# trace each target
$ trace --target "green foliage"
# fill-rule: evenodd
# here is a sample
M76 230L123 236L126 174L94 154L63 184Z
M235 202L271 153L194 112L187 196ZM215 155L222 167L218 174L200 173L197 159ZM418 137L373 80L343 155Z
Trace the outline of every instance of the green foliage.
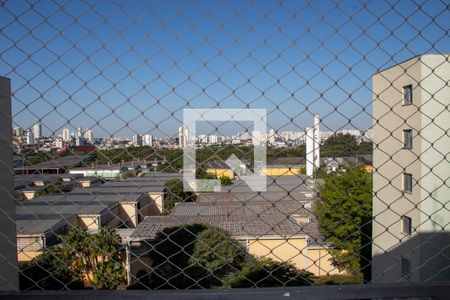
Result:
M267 151L267 161L270 162L278 158L284 158L301 157L305 157L306 153L306 146L304 145L299 145L301 146L292 147L280 148L276 148L268 147L266 153Z
M163 213L168 215L173 208L177 202L193 202L197 199L193 192L186 192L183 187L183 183L180 179L176 178L175 179L171 179L165 182L164 195L164 209Z
M354 284L362 284L364 283L364 279L362 275L362 273L359 273L355 275L339 275L339 274L324 276L319 276L314 278L314 285L333 285Z
M56 247L44 250L44 253L32 259L31 261L20 264L19 283L21 290L32 290L36 289L41 290L70 290L83 288L82 282L78 280L79 274L77 274L76 270L72 270L68 267L70 263L70 259L61 252L60 248Z
M119 238L116 234L114 229L108 228L102 228L97 234L89 234L86 230L79 227L75 227L70 230L67 235L63 236L61 244L48 249L42 254L21 266L22 271L20 281L21 289L34 289L38 288L51 289L64 289L81 288L84 282L90 287L98 289L114 289L125 284L125 274L119 254L120 248L120 243Z
M312 282L312 273L298 269L290 263L286 262L277 262L271 259L260 259L258 260L253 260L246 263L241 270L233 273L224 280L224 287L231 288L269 287L292 286L301 286L310 285Z
M229 177L225 175L221 175L219 179L221 184L224 185L231 185L232 183L232 179Z
M213 175L206 172L204 168L198 168L196 171L196 179L215 179L217 178Z
M89 234L84 228L76 227L69 231L67 235L62 237L61 250L65 258L69 261L69 265L71 269L75 270L79 277L78 280L87 280L89 286L99 289L115 289L125 283L125 275L119 254L121 246L119 238L113 228L102 227L98 233L94 234ZM114 276L110 275L114 272Z
M71 188L65 187L63 186L61 181L56 181L54 182L44 190L40 192L39 193L40 196L48 194L52 194L65 193L71 191Z
M217 228L210 227L199 234L196 240L194 250L190 260L190 263L198 265L212 272L217 277L222 277L226 274L237 269L239 269L241 264L248 259L248 258L241 244L236 240L227 232Z
M321 157L344 157L353 156L357 154L368 154L372 153L372 143L364 142L358 144L356 137L349 134L343 134L339 133L339 134L334 135L325 140L321 148Z
M348 169L345 173L335 176L331 176L325 177L325 181L323 185L319 186L319 198L315 205L315 211L318 217L320 232L332 246L335 249L331 251L334 265L341 269L345 269L352 274L357 274L361 269L367 265L370 255L367 251L371 244L366 240L370 235L371 230L372 206L372 177L361 166Z
M115 261L109 260L111 261L98 262L95 271L93 271L93 281L96 287L100 289L116 289L120 286L125 284L125 277L126 275L121 263Z
M142 270L137 274L140 282L129 288L176 289L224 287L266 287L310 285L313 278L311 273L299 270L289 263L283 262L278 262L268 259L257 259L247 253L240 244L227 232L207 225L195 224L165 229L157 234L150 255L152 259L152 271L148 279L146 272Z
M152 248L153 250L150 254L152 261L152 271L150 274L149 287L153 289L175 289L198 288L207 288L211 286L211 281L208 277L208 271L196 264L190 263L190 259L194 251L197 236L208 227L200 224L195 224L178 227L167 228L162 231L158 232L155 238L155 242Z

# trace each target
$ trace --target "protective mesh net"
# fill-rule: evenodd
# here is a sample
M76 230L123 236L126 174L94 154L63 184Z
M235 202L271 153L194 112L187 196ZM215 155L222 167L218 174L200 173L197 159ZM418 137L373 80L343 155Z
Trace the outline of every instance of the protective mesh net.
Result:
M450 17L448 1L108 1L42 1L0 1L0 69L2 77L2 102L10 78L13 137L5 136L14 155L12 168L7 157L0 157L3 170L15 178L12 192L2 192L5 201L15 201L15 217L0 209L0 217L16 224L16 241L0 236L1 243L17 246L18 269L21 289L161 289L261 287L450 280L449 137L450 72L448 31ZM214 180L220 191L188 190L187 173L197 179ZM195 124L182 123L185 110L216 113L216 118L197 118ZM253 121L255 109L265 109L265 133L259 130ZM252 189L249 175L260 175L264 189ZM192 169L184 165L188 146L196 154ZM265 163L261 169L256 149L262 145ZM239 109L245 117L239 119L229 109ZM234 166L228 159L234 154Z

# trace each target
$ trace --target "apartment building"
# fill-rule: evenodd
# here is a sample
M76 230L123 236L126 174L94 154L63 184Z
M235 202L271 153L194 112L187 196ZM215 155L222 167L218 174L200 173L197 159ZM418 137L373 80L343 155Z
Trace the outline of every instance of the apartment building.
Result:
M450 85L450 55L437 55L429 54L415 57L375 74L373 78L374 150L373 197L373 243L372 248L373 258L372 281L378 283L387 282L446 280L450 279L450 199L450 162L449 158L450 140L449 132L450 124Z

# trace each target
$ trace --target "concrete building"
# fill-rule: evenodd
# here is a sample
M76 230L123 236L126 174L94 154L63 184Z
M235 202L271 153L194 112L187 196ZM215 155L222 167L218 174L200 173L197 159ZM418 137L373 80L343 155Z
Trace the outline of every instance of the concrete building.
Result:
M26 142L28 145L32 145L36 142L35 141L34 135L32 130L28 129L26 131Z
M92 144L94 140L93 134L93 130L89 128L90 129L87 129L84 133L84 137L88 143Z
M38 122L33 125L33 134L35 141L39 140L42 136L42 127L40 122Z
M268 136L268 141L271 145L275 144L275 141L276 133L274 129L270 129Z
M83 129L80 127L77 128L77 132L76 136L82 138L83 136Z
M209 135L208 138L208 144L217 144L218 142L218 136L216 135Z
M314 145L314 167L316 170L320 168L320 141L321 143L320 136L320 119L319 115L315 114L313 119L314 125L313 129Z
M13 130L13 135L17 137L23 136L24 134L24 129L20 127L15 127Z
M57 148L63 148L64 144L64 142L63 138L57 137L54 141L56 149Z
M377 283L384 282L415 281L441 281L450 280L450 222L450 187L448 183L450 176L450 161L448 157L450 146L450 114L449 110L450 100L450 55L421 55L374 74L373 79L373 106L374 116L373 137L374 141L373 166L375 171L373 175L373 247L372 281Z
M132 136L132 144L135 146L142 146L142 136L140 134L136 134Z
M71 141L71 139L70 130L68 128L64 128L62 131L62 137L63 141L67 142L70 141Z
M180 128L179 126L178 143L179 148L184 148L187 146L188 136L188 131L187 127L183 126L181 126Z
M144 146L148 146L152 147L153 145L153 136L150 134L146 134L142 136L142 145Z

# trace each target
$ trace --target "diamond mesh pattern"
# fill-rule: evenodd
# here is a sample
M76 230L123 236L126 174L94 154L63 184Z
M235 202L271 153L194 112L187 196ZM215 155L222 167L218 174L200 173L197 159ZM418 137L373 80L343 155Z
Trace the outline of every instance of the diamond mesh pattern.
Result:
M16 223L17 241L1 238L2 242L17 245L20 289L173 289L230 287L258 287L444 280L450 280L449 135L450 68L448 35L450 15L447 1L258 1L109 1L0 1L0 75L11 79L14 165L11 169L7 159L0 158L3 169L14 177L15 191L4 196L17 204L15 218L0 209L1 217ZM265 108L267 112L267 191L255 192L246 185L241 174L230 169L225 161L234 153L252 171L254 127L247 122L198 122L196 177L200 179L220 179L222 192L197 193L183 190L183 109ZM320 115L320 141L314 141L321 157L312 174L304 174L310 164L307 131L316 115ZM410 232L401 226L406 219L411 221ZM412 132L406 142L404 131Z

